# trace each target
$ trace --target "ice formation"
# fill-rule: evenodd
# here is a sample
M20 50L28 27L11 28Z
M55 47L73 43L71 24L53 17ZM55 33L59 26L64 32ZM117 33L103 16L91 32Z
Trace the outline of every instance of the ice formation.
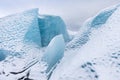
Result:
M40 15L38 20L39 22L40 32L41 30L40 34L41 32L41 40L42 46L47 46L53 37L57 36L55 35L63 34L64 39L67 43L70 39L66 28L66 26L63 20L58 16L43 15Z
M62 35L59 35L53 38L48 46L44 55L43 58L43 59L46 63L47 61L48 67L46 71L47 72L49 72L52 67L58 62L59 62L64 55L65 44L64 39Z
M24 11L24 12L11 15L5 17L0 19L0 68L0 80L18 80L22 79L27 80L31 79L40 80L38 79L46 80L48 75L46 73L50 72L50 71L59 61L63 56L64 54L65 45L65 41L69 41L69 36L67 32L65 24L61 18L57 16L41 16L45 18L38 17L38 9L30 9L32 10ZM42 50L42 46L49 46L46 48L44 53L44 47ZM48 66L45 65L46 62ZM45 26L40 26L43 25ZM42 45L41 43L42 41Z
M2 49L14 51L20 51L24 46L24 44L34 44L40 46L41 46L41 40L39 28L38 23L38 9L33 9L31 10L25 11L21 13L19 13L5 17L0 19L0 48Z
M98 24L99 28L98 26L97 29L92 29L92 30L89 34L89 39L82 47L78 49L78 51L70 53L73 55L73 56L67 59L69 60L68 62L65 55L61 62L55 70L52 75L50 80L119 80L120 78L120 42L120 26L119 28L120 22L120 6L118 6L118 5L113 8L112 6L112 10L114 10L111 15L106 19L106 16L104 16L102 17L102 21L100 20L102 25L100 27L98 22L94 24ZM92 19L92 24L95 20L96 19ZM109 10L111 14L111 7L108 11L109 13ZM71 54L66 51L65 53L66 54ZM108 21L103 22L103 19ZM97 17L100 16L99 13ZM98 19L95 21L99 21ZM95 26L90 26L93 27Z

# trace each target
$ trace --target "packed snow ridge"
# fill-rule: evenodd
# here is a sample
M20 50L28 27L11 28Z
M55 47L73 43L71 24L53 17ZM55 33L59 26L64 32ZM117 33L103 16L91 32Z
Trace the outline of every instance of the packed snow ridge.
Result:
M120 26L119 28L120 22L120 5L115 5L115 6L105 9L100 12L95 16L90 18L84 23L80 29L80 31L74 36L72 40L70 38L72 37L68 34L66 26L64 22L59 16L43 15L39 15L38 13L38 9L34 9L15 14L11 15L8 16L0 19L0 80L120 80Z

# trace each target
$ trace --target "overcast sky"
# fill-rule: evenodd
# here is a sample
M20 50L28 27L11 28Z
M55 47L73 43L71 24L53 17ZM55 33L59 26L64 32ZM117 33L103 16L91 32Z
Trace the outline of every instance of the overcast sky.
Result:
M73 30L78 29L75 27L80 27L85 20L90 17L93 16L102 9L113 5L116 4L120 3L120 0L0 0L0 17L6 16L10 14L26 10L32 8L39 8L39 13L42 14L46 14L57 15L62 17L66 23L68 27L69 28Z

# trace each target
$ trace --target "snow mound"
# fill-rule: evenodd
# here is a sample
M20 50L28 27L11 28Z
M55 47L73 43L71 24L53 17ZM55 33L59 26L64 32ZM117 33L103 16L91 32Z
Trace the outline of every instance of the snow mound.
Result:
M70 53L74 55L71 59L70 61L65 61L66 56L63 58L61 62L58 66L53 73L53 74L50 79L51 80L119 80L120 78L120 26L119 28L120 22L120 7L118 6L113 8L116 10L113 13L112 11L112 15L109 16L109 18L103 15L102 20L104 17L106 21L104 22L100 20L102 22L94 22L95 20L96 19L91 19L94 20L90 22L93 22L97 25L102 24L102 25L97 28L91 30L89 37L89 39L86 44L83 45L78 51ZM95 21L99 21L98 19ZM96 26L92 26L90 27L94 27ZM68 53L67 50L66 53ZM111 13L111 9L110 12Z
M63 20L58 16L43 15L40 15L38 20L39 22L40 32L41 30L40 34L41 32L41 40L42 46L47 46L52 39L52 38L56 36L56 35L63 34L64 39L66 42L69 41L70 38L69 37L68 33L66 29L66 26Z

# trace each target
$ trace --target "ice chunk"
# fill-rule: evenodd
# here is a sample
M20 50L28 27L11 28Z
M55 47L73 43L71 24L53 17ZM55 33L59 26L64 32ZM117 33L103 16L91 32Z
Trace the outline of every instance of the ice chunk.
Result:
M5 60L6 56L5 52L6 53L4 50L0 50L0 61L1 61Z
M47 61L48 67L46 72L49 72L52 67L63 57L64 53L65 46L64 39L62 35L59 35L53 38L48 46L44 55L43 58L43 59L46 63Z
M87 43L80 48L79 49L77 52L70 54L75 54L71 60L66 63L65 62L67 61L62 60L58 67L56 68L51 77L50 80L119 80L120 78L120 68L119 64L120 60L120 26L119 28L120 22L120 6L117 6L117 7L116 11L112 13L112 14L106 22L100 28L92 30L91 33L91 34L89 37L89 41L87 41Z
M58 16L52 16L46 15L43 15L39 16L39 20L38 18L39 22L39 25L41 33L41 38L42 46L47 46L53 37L57 36L55 35L63 34L64 39L65 41L69 41L69 37L68 33L66 29L66 26L62 19Z
M18 52L14 52L2 49L0 49L0 61L1 61L5 60L8 55L11 56L9 55L13 56L20 57L20 53Z
M115 8L108 10L103 10L105 11L101 12L96 16L95 17L92 21L91 23L91 27L100 27L98 26L106 23L106 22L109 18L114 12L117 8Z
M39 28L38 23L38 9L30 9L32 10L25 11L21 13L14 14L0 19L0 48L4 49L5 48L7 50L13 50L13 51L18 49L18 47L20 51L21 48L19 48L23 45L20 45L25 43L30 44L34 44L40 46L41 46L41 40Z

